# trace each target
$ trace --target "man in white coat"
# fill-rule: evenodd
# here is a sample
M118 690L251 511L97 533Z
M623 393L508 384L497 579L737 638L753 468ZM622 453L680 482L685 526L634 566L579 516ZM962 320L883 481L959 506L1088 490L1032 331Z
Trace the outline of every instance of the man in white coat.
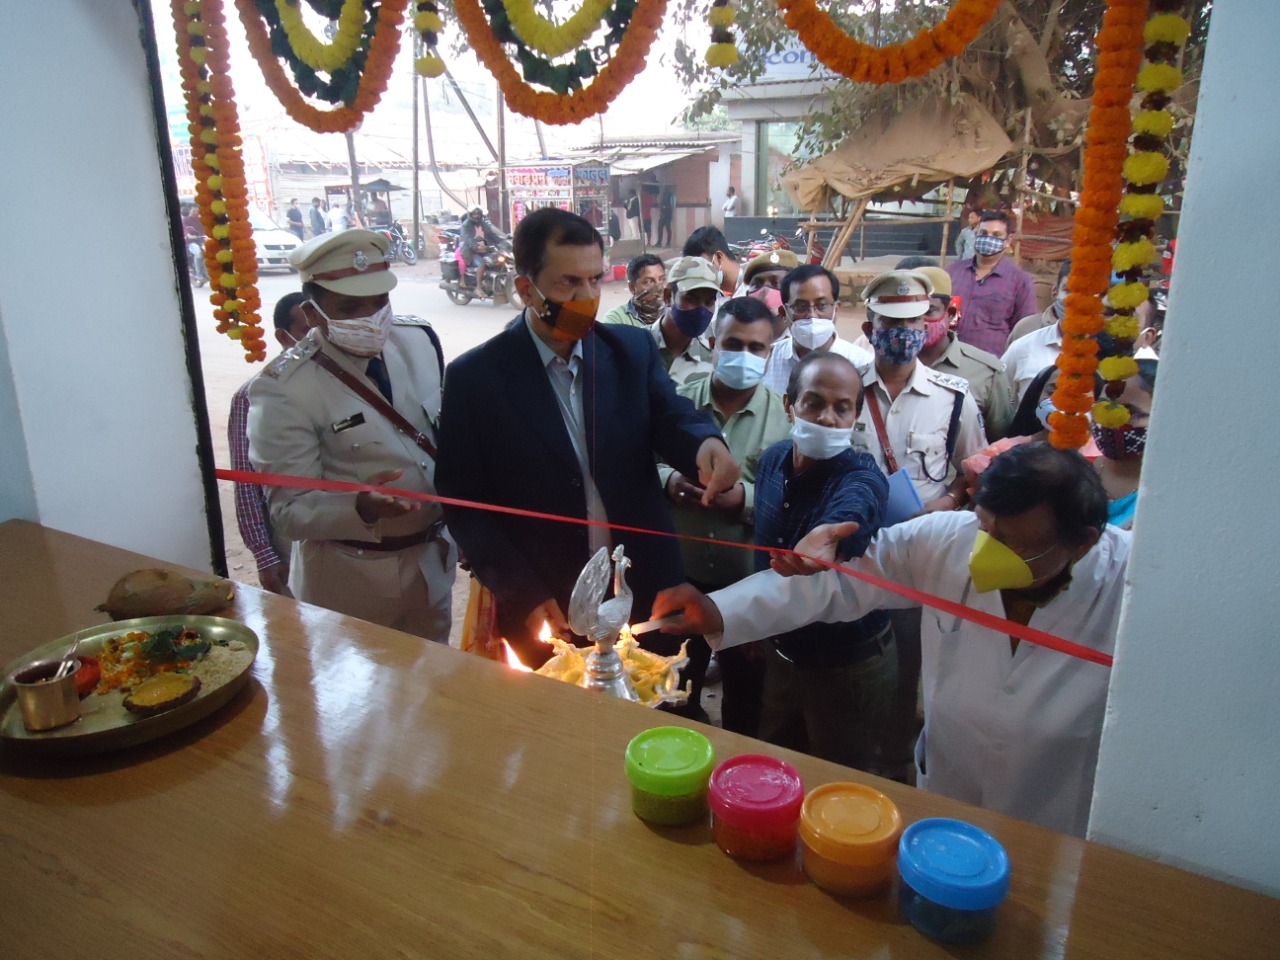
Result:
M413 492L434 493L436 423L440 413L443 361L437 337L424 320L392 316L388 293L397 283L386 259L387 238L370 230L352 229L315 238L290 253L291 263L300 270L306 299L300 306L311 328L306 337L266 367L250 388L249 441L251 463L261 473L390 485ZM294 541L289 586L298 599L440 642L448 642L456 551L444 535L440 508L436 504L374 492L351 493L271 487L268 494L271 522L282 537Z
M1129 548L1128 533L1107 525L1107 498L1093 470L1078 454L1039 443L1020 446L996 458L980 479L973 512L934 512L883 530L852 568L1062 637L1108 655L1113 651ZM916 749L920 787L1082 837L1087 824L1109 679L1107 666L1024 642L925 606L922 634L925 725ZM845 574L790 555L779 555L771 569L705 597L686 584L661 593L654 604L653 617L682 614L666 631L703 633L714 648L735 646L817 621L848 621L876 608L905 608L914 602ZM796 552L829 560L851 524L818 527L796 546Z

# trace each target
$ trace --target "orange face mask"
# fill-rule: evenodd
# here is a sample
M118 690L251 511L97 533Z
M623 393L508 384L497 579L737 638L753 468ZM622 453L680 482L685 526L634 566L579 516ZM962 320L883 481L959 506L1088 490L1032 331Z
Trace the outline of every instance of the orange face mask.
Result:
M583 339L590 331L594 325L600 302L600 298L582 299L560 302L548 299L535 284L534 288L544 300L543 312L539 314L540 319L552 327L552 334L555 338L564 342L575 342Z

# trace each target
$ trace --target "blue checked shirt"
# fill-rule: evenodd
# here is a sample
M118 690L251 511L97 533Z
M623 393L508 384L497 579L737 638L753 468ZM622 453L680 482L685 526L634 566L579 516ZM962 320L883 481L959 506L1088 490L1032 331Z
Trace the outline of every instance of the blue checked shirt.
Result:
M853 521L860 525L857 533L841 541L839 555L844 561L862 555L880 526L888 499L888 482L872 456L850 449L831 459L815 463L798 476L793 474L792 443L790 439L771 445L761 457L756 478L755 505L755 543L772 548L792 548L817 525ZM837 650L878 634L888 622L888 614L876 610L853 624L814 623L773 639L777 647L787 657L801 664L817 655L828 661L838 657ZM757 570L767 567L769 560L767 553L756 552Z

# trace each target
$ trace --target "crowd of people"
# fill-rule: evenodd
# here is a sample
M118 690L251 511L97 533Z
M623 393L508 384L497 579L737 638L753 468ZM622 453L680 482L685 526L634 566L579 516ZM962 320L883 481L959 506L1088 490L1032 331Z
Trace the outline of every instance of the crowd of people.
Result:
M688 640L686 718L706 720L702 693L714 655L721 677L724 727L1081 835L1085 827L1107 690L1107 668L988 628L836 569L833 563L1106 653L1113 647L1156 368L1160 316L1149 317L1138 372L1118 399L1132 414L1124 428L1096 427L1088 449L1062 452L1044 442L1068 263L1049 309L1037 310L1030 276L1007 257L1008 217L978 213L971 257L947 265L911 257L864 286L862 337L850 343L836 332L842 285L835 272L776 250L739 265L717 227L696 230L671 262L643 253L627 267L628 302L598 318L605 254L599 231L581 216L549 207L525 216L512 238L517 288L525 307L500 334L448 362L429 323L393 314L386 237L360 227L318 234L293 252L303 287L277 304L274 322L282 353L235 395L229 432L235 468L388 487L388 493L248 486L237 489L237 517L266 589L445 643L458 561L494 595L499 632L530 667L550 656L541 628L570 639L569 596L582 567L600 547L625 546L637 615L669 618L643 645L666 655ZM400 490L452 498L446 506L398 494Z

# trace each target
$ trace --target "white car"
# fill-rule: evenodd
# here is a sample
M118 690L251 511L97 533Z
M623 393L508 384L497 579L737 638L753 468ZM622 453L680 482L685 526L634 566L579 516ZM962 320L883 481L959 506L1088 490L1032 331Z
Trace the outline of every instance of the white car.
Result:
M288 261L290 252L301 245L301 241L293 234L283 229L264 213L252 206L249 211L259 270L276 269L293 270Z

